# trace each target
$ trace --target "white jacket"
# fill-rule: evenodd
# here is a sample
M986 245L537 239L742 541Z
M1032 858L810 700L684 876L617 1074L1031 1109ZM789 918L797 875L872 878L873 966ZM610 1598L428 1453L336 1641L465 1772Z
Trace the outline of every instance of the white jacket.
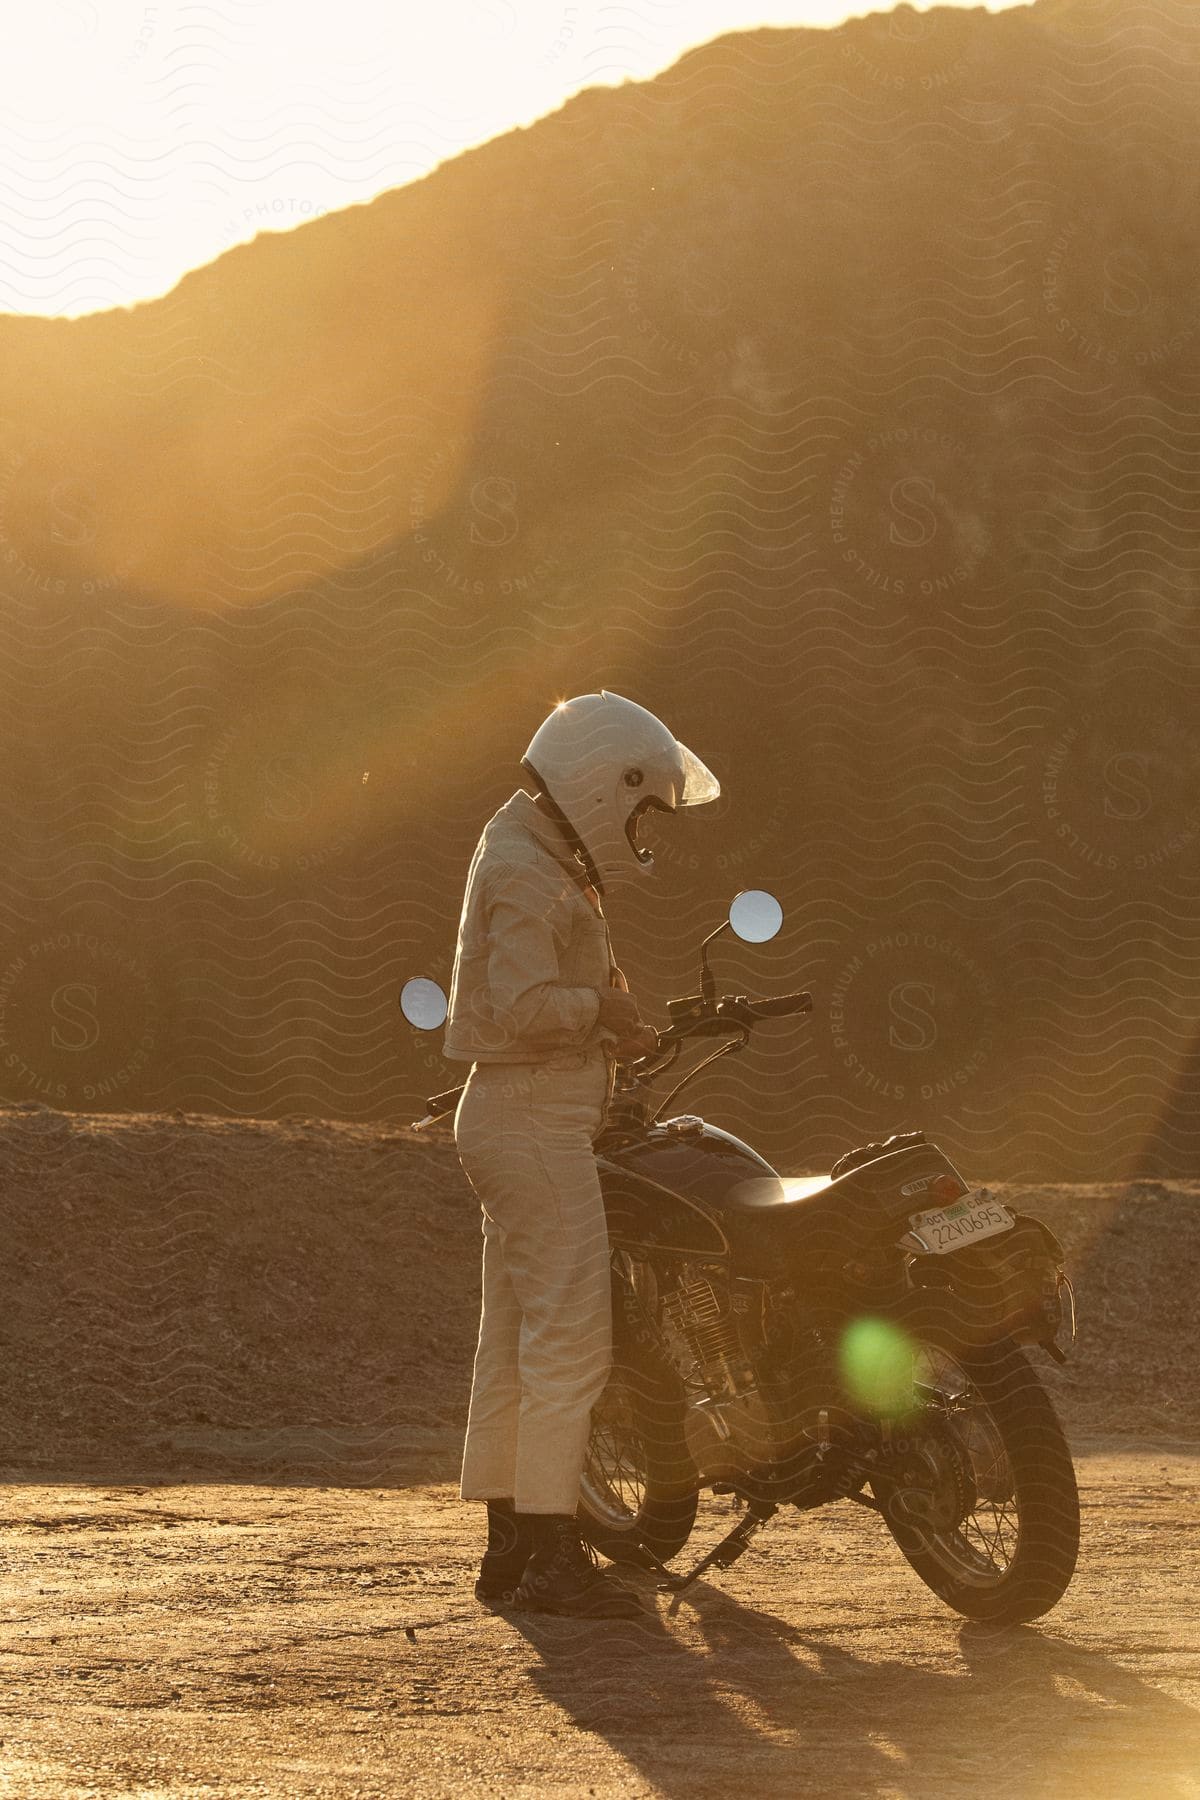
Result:
M611 984L613 958L606 920L585 894L586 876L556 824L538 809L532 795L519 788L485 825L469 869L459 925L443 1051L446 1059L485 1063L545 1061L565 1051L586 1051L616 1040L614 1032L597 1024L601 995Z

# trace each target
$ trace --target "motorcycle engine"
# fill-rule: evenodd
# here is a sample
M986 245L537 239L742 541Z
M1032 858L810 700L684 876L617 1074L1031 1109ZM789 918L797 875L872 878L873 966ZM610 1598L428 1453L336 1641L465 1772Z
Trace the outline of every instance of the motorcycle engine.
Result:
M662 1325L667 1347L684 1381L698 1377L715 1402L731 1402L752 1391L756 1385L754 1370L742 1342L728 1281L719 1277L714 1281L701 1264L683 1264L677 1284L662 1294Z
M777 1381L763 1381L754 1352L763 1346L766 1283L734 1278L690 1262L680 1268L677 1282L662 1293L660 1315L664 1344L686 1386L704 1393L689 1407L687 1421L688 1446L698 1469L708 1480L745 1484L747 1476L774 1482L790 1456L813 1441L800 1419L794 1395L783 1393Z

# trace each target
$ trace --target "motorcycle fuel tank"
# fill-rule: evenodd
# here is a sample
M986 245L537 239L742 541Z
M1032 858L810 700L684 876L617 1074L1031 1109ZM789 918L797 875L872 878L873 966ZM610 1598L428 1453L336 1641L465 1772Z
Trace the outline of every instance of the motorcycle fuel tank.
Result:
M905 1230L909 1216L925 1206L927 1190L938 1177L951 1175L967 1188L940 1149L925 1142L910 1144L862 1164L839 1177L783 1178L758 1153L735 1136L701 1120L687 1120L683 1130L669 1120L628 1141L601 1150L598 1157L612 1241L619 1248L715 1257L732 1256L740 1273L764 1280L841 1263L863 1250L893 1241Z
M740 1140L696 1118L666 1122L610 1149L600 1148L597 1158L608 1217L610 1238L616 1248L681 1253L708 1258L728 1256L732 1245L724 1226L725 1213L734 1204L730 1191L746 1181L779 1182L771 1165Z

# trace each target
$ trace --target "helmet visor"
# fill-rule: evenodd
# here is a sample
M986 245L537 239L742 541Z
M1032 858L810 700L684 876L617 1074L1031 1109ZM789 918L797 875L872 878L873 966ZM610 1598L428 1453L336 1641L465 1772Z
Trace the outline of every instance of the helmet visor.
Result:
M719 781L701 760L686 746L680 742L678 746L683 760L684 770L684 782L677 804L684 807L707 803L719 797L721 791Z

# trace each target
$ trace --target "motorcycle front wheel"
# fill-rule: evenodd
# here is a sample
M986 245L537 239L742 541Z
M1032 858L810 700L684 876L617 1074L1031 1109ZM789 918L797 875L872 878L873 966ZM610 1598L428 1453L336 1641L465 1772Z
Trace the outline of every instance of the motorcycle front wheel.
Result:
M917 1575L947 1604L969 1619L1008 1625L1026 1622L1047 1613L1064 1594L1076 1566L1080 1521L1078 1491L1070 1453L1051 1401L1024 1352L1010 1341L968 1350L947 1334L934 1330L923 1333L913 1352L913 1411L894 1427L888 1473L872 1478L871 1487L889 1530Z
M613 1561L633 1566L652 1567L642 1551L648 1548L661 1563L676 1555L690 1535L697 1511L699 1482L684 1430L686 1403L683 1386L675 1370L620 1322L623 1313L617 1307L613 1370L600 1400L593 1409L577 1514L583 1538Z

